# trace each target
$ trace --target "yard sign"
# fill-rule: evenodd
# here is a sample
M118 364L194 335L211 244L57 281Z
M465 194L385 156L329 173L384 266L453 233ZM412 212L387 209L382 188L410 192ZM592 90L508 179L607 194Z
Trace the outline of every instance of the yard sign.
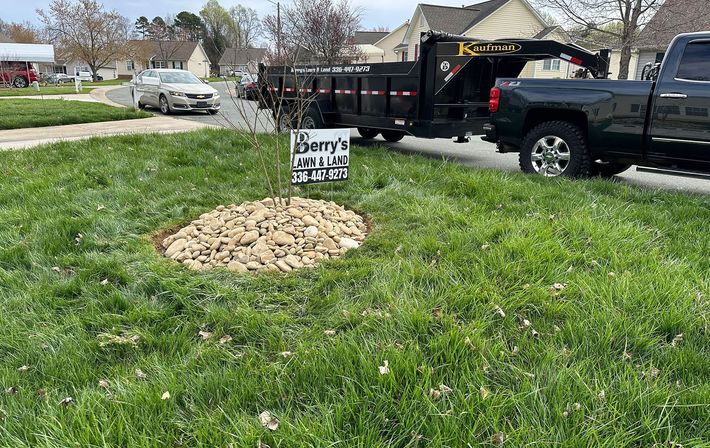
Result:
M291 181L293 185L299 185L344 180L348 179L350 138L350 129L312 129L314 130L291 130L291 157L293 164L292 177Z

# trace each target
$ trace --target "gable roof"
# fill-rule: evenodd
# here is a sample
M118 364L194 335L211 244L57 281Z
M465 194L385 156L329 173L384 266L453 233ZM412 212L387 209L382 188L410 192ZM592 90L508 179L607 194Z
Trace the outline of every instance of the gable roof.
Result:
M489 16L505 4L511 0L489 0L483 2L463 7L455 7L427 4L420 4L419 7L430 29L438 31L442 31L454 34L461 34L468 30Z
M262 62L265 58L267 50L266 48L252 48L246 49L226 48L219 61L219 65L233 66L238 65L246 65L252 62Z
M705 12L707 5L707 0L667 0L660 8L640 33L637 42L637 48L663 49L667 47L675 36L680 33L702 31L710 29L710 15Z
M354 33L353 44L358 45L374 44L386 36L390 34L389 32L369 31L357 31Z
M554 26L549 26L544 28L539 32L532 37L532 38L537 39L543 39L554 31L559 28L561 29L562 28L557 25L552 25Z
M188 61L199 44L198 42L190 41L163 41L141 40L134 40L129 42L139 47L146 55L151 60L157 57L161 58L165 57L169 60L182 61Z

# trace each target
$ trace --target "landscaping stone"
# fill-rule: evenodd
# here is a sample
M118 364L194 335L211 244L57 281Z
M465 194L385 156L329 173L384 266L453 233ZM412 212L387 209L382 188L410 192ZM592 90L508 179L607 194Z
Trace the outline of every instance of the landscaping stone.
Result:
M247 202L240 205L219 206L211 212L205 213L185 227L162 241L165 256L182 263L195 270L201 270L221 267L237 273L266 271L277 272L288 272L306 267L314 267L321 260L340 256L348 250L358 248L367 235L367 226L363 217L332 202L299 198L293 198L288 206L268 198L261 201Z

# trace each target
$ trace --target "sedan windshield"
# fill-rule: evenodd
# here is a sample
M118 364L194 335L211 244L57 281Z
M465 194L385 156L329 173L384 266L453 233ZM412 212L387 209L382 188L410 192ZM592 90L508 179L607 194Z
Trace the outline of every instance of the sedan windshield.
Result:
M162 83L183 84L200 84L203 82L193 74L189 72L160 72L159 75Z

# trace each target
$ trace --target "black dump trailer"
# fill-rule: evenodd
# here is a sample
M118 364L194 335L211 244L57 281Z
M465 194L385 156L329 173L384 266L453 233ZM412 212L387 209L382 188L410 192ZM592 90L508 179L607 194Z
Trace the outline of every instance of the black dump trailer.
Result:
M342 127L357 128L363 137L371 138L381 133L386 140L398 142L405 134L423 138L457 138L460 142L467 141L467 136L483 134L483 123L488 122L490 91L498 77L517 78L528 62L546 59L562 59L579 66L578 75L604 78L608 77L608 50L594 53L576 45L537 39L508 39L488 41L430 31L422 37L420 58L415 62L404 62L342 65L259 66L260 107L272 110L280 128L291 127L294 115L290 111L299 110L299 126L303 128Z

